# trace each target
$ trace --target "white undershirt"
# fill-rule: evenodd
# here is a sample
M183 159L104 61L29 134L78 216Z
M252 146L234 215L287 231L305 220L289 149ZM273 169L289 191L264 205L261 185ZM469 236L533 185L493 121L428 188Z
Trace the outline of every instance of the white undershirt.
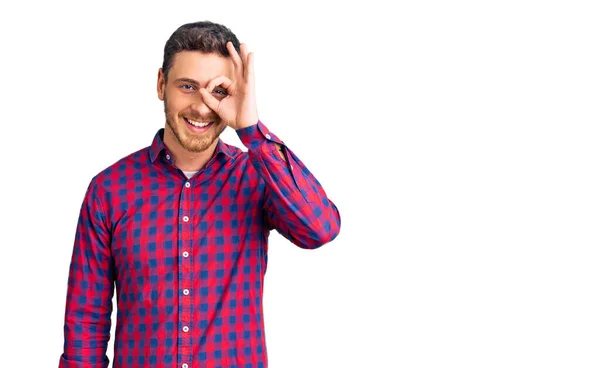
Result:
M194 174L198 172L199 171L184 171L182 170L184 174L185 174L188 179L192 177Z

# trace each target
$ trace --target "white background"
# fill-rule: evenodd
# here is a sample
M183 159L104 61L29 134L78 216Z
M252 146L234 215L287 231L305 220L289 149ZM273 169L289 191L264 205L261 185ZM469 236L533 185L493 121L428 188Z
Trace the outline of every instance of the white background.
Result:
M207 19L227 25L254 52L259 118L304 160L341 212L342 230L337 239L315 251L301 250L274 232L271 236L264 305L269 363L272 368L312 367L600 367L600 244L599 105L600 91L599 12L593 1L423 1L398 2L370 1L354 5L344 2L208 2L112 3L3 2L0 9L1 143L1 271L2 292L0 365L8 367L57 367L63 344L63 323L68 272L78 213L88 183L95 174L127 154L149 145L157 129L164 126L163 106L154 92L165 41L180 24ZM224 141L241 146L233 130L223 134ZM108 353L112 365L115 315Z

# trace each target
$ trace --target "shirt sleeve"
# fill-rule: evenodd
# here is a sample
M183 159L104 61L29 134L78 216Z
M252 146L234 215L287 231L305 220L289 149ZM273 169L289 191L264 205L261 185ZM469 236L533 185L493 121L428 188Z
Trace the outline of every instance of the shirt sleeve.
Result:
M249 160L266 184L266 198L264 206L266 220L270 230L275 229L282 235L301 248L314 249L333 240L339 234L341 222L339 211L332 201L328 198L323 188L298 157L274 134L270 132L262 122L258 123L248 127L236 130L239 138L248 149ZM279 155L276 142L281 146L285 160Z
M111 235L101 203L98 199L97 188L92 178L85 195L80 211L70 265L66 301L66 305L64 325L64 351L60 358L59 368L106 368L109 364L109 360L105 353L110 336L112 305L112 299L114 291L114 268L110 248Z

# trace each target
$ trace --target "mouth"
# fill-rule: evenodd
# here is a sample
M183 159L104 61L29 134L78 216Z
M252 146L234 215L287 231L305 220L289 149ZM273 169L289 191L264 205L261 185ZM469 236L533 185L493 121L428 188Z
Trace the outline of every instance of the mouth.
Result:
M204 122L191 120L185 117L183 118L186 122L186 124L189 129L196 134L205 132L206 131L212 126L214 122L210 121L211 122Z

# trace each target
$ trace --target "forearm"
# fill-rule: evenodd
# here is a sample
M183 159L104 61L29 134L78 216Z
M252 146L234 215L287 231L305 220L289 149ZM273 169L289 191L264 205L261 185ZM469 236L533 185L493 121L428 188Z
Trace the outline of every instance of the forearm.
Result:
M78 368L82 367L89 368L106 368L109 363L106 353L110 337L113 287L107 282L93 282L88 286L93 291L80 289L81 285L87 283L80 278L79 272L75 271L70 274L67 296L64 325L64 350L61 356L59 368ZM91 294L98 293L96 297Z
M295 244L304 248L316 248L332 240L338 235L340 226L340 217L339 212L333 202L329 200L323 188L298 157L260 122L256 126L237 132L241 139L248 149L250 161L266 184L265 212L270 225Z
M108 342L110 337L111 319L112 308L105 305L83 304L76 292L70 291L68 294L67 305L65 313L64 334L64 349L60 359L59 368L106 368L110 364L106 354Z
M97 198L96 189L92 181L89 187L82 205L77 228L69 272L64 323L64 351L60 358L59 368L106 368L109 363L106 353L108 343L110 336L112 305L115 275L110 249L110 234L105 222L104 214Z

